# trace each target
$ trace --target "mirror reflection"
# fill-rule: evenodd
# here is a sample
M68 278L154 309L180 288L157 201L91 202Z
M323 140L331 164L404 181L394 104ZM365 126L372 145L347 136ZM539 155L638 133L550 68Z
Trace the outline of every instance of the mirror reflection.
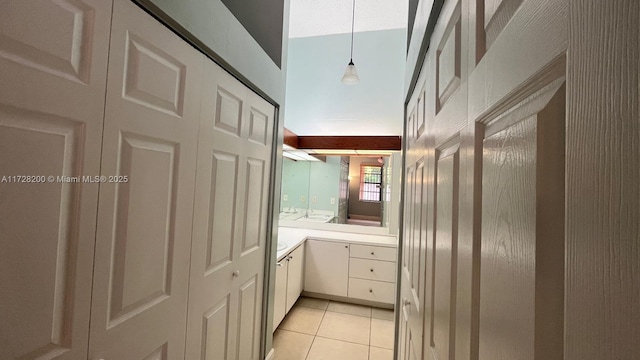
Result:
M320 161L307 161L285 158L283 163L280 220L303 221L309 223L330 223L385 227L389 226L388 221L393 216L390 201L392 197L393 173L393 160L400 161L399 154L378 156L319 156Z

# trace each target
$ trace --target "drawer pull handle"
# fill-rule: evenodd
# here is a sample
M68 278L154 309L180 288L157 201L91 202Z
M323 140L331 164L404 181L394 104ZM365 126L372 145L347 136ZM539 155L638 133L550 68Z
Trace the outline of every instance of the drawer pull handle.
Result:
M348 245L345 245L345 248L348 248Z
M375 255L375 254L372 250L371 255Z
M412 303L410 301L405 298L404 298L403 302L404 306L408 306Z
M293 259L293 256L289 256L288 259L289 260Z
M374 269L372 268L371 267L370 272L374 272Z
M368 290L370 291L368 292L373 293L373 290L371 289Z
M237 270L232 272L232 277L236 278L239 277L240 272Z

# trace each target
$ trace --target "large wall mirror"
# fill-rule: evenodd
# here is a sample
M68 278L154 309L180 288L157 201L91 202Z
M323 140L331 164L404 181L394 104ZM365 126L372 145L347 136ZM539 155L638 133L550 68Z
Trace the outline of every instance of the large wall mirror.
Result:
M385 153L366 155L332 155L292 159L285 156L283 163L280 214L281 223L294 224L299 226L312 227L319 224L344 224L370 227L387 228L392 232L396 231L399 212L399 189L401 157L399 152L385 152Z

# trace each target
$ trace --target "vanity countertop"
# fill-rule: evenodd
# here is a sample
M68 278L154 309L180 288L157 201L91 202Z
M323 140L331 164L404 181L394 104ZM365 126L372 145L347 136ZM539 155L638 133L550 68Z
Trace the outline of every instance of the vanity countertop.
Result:
M368 245L372 245L390 247L397 247L397 238L393 235L383 235L363 234L334 231L284 227L278 227L278 242L288 245L284 249L277 251L277 261L280 261L285 256L306 240L311 239L355 243L360 243Z

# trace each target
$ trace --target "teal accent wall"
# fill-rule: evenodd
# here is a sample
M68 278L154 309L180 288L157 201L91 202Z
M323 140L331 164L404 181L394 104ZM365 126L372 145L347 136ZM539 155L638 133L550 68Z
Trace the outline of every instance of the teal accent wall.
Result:
M266 94L282 106L284 102L288 36L289 0L277 0L277 7L282 10L282 16L261 16L260 9L263 5L253 1L255 4L245 9L231 8L238 14L238 18L221 0L191 0L187 1L165 0L135 0L142 2L150 2L159 8L169 17L186 29L192 36L196 38ZM258 28L272 28L274 32L264 36L257 36L258 40L246 29L249 28L254 32ZM246 23L251 22L251 26L245 27L242 22Z
M294 161L286 158L284 159L282 175L282 191L280 211L293 206L297 209L307 209L331 211L337 216L338 212L339 199L340 173L341 166L339 156L328 156L325 162ZM334 198L335 203L331 205L331 198ZM283 200L287 194L287 201Z
M341 167L340 162L341 160L339 156L328 156L325 162L310 162L309 185L309 205L310 209L332 211L336 217L338 215L340 176ZM334 198L334 204L331 204L331 198ZM313 201L315 197L316 202Z
M307 209L309 201L308 198L309 194L310 166L310 162L302 161L294 161L287 158L283 159L282 178L281 202L280 211L281 212L293 206L297 209ZM285 194L288 199L285 202ZM303 196L305 200L302 200Z

